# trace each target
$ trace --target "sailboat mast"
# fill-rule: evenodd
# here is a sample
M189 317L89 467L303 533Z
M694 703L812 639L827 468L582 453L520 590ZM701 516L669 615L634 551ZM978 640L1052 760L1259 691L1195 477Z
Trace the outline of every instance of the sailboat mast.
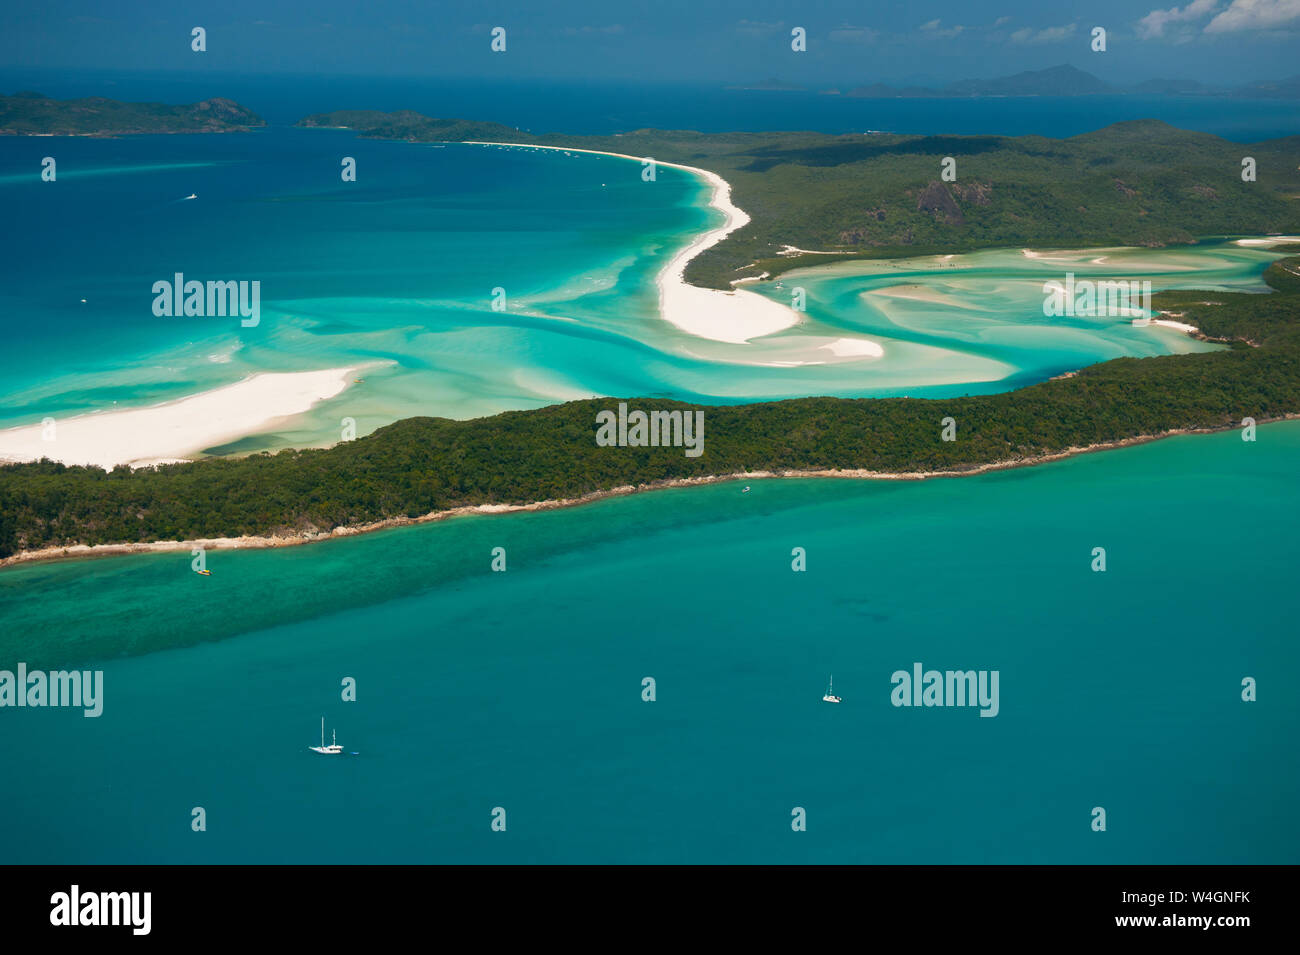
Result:
M321 725L321 746L323 749L324 745L324 719L322 716Z

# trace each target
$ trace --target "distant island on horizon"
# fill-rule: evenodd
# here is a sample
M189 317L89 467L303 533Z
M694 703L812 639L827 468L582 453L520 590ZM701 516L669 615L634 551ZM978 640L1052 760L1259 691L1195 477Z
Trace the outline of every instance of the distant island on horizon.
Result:
M218 97L187 105L171 105L160 103L129 103L103 97L57 100L37 92L22 91L11 95L0 95L0 135L89 136L114 136L140 134L201 133L243 131L267 125L261 117L232 100Z
M723 88L736 91L806 93L848 99L941 99L1031 97L1142 96L1188 96L1237 99L1300 100L1300 74L1277 80L1261 80L1234 86L1213 87L1194 79L1154 78L1126 86L1115 86L1069 63L987 79L963 79L936 86L896 85L884 82L808 86L772 77L752 83L734 83ZM0 135L93 136L246 131L265 126L267 122L250 109L230 99L218 96L190 104L176 105L153 102L126 102L100 96L60 100L35 91L26 90L0 96ZM406 110L386 113L397 123L405 115L418 125L420 134L428 133L430 118ZM460 137L454 124L465 120L439 120L449 141Z
M1294 199L1300 188L1294 157L1300 149L1300 134L1249 145L1259 167L1258 182L1239 181L1243 145L1206 133L1181 130L1159 120L1127 120L1067 139L1021 136L787 132L702 133L690 130L641 129L605 135L535 133L494 121L430 117L416 111L342 110L303 117L297 127L348 129L365 138L415 142L490 142L545 145L641 156L708 169L728 181L740 206L754 211L750 224L691 261L686 277L692 284L727 290L738 281L774 276L816 261L971 251L978 248L1122 245L1156 247L1194 242L1198 236L1298 233L1300 220ZM0 134L113 136L126 134L247 131L267 124L255 112L227 98L214 98L193 104L128 103L97 97L61 101L30 92L0 97ZM961 173L951 182L939 177L939 162L947 156L960 164ZM1018 77L1089 77L1070 66Z
M1193 79L1154 78L1127 86L1116 86L1070 64L1061 65L988 79L963 79L938 86L894 85L882 82L853 86L841 93L841 87L815 88L771 78L751 84L737 84L726 87L734 90L792 92L817 92L823 95L878 99L899 98L959 98L1041 96L1066 97L1096 95L1167 95L1220 97L1250 99L1300 99L1300 74L1276 81L1257 81L1237 86L1212 87Z

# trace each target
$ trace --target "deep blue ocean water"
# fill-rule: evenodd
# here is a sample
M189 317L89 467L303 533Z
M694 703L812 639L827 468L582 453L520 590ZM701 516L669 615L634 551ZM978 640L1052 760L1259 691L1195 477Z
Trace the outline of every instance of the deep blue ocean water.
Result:
M414 110L433 116L497 121L535 132L608 133L646 128L691 129L707 132L734 130L810 130L839 133L873 130L902 133L1073 136L1122 120L1156 118L1182 128L1212 133L1238 142L1252 142L1296 134L1297 110L1295 101L1166 96L1114 95L1078 97L1029 97L868 99L823 95L816 91L775 91L730 89L723 85L677 85L329 75L242 76L207 72L163 73L58 72L9 68L0 70L0 91L31 89L59 98L99 95L125 100L191 102L217 96L234 99L275 124L291 125L306 114L342 109Z
M927 482L777 480L648 493L560 511L461 519L292 549L210 553L211 578L191 574L186 553L24 567L0 573L5 665L63 658L66 643L106 638L124 648L183 647L105 662L104 715L46 709L0 709L0 764L6 768L0 859L21 862L901 862L1298 863L1300 773L1293 755L1300 714L1293 577L1300 531L1293 500L1300 422L1264 426L1252 445L1235 433L1177 438L1027 469ZM891 673L924 667L999 671L999 715L983 719L973 707L893 707ZM322 715L354 757L313 755ZM490 571L492 547L506 547L507 571ZM207 810L208 831L190 831L192 808ZM1258 680L1258 702L1241 701L1243 678ZM357 679L357 702L341 702L343 678ZM806 548L807 571L791 570L791 548ZM807 810L807 832L791 831L793 808ZM1107 571L1090 570L1096 546L1107 548ZM506 832L490 830L493 808L506 809ZM842 705L821 703L830 673ZM1093 808L1107 810L1106 832L1091 830ZM643 678L657 680L657 700L641 700Z

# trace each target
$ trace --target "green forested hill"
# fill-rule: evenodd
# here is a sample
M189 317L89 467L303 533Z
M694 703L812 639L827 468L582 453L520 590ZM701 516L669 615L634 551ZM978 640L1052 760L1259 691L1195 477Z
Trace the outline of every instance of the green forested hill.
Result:
M409 111L398 113L348 112L309 117L299 124L347 126L368 137L431 141L527 142L611 151L693 165L719 173L732 184L734 201L751 216L752 222L691 262L686 277L696 284L727 289L735 278L811 264L812 257L777 256L784 246L874 256L959 252L991 247L1158 246L1191 242L1204 235L1251 235L1300 231L1300 156L1294 138L1243 146L1212 135L1181 130L1157 120L1127 121L1072 138L866 134L838 135L804 132L702 134L690 131L644 130L609 136L536 135L498 124L430 119ZM941 180L941 160L956 159L956 181ZM1255 159L1257 181L1242 182L1242 160Z
M1300 156L1284 141L1243 146L1210 135L1180 130L1158 121L1134 121L1064 140L1035 137L764 134L729 137L649 132L600 139L598 147L696 165L719 173L732 184L734 201L752 216L751 224L692 261L686 277L697 284L726 288L737 277L830 261L829 257L777 257L783 246L877 256L959 252L992 247L1056 248L1105 245L1160 246L1193 242L1199 236L1300 232ZM947 156L956 160L956 182L941 180L941 161ZM1257 182L1242 182L1242 158L1256 159Z
M240 131L265 125L265 121L246 108L228 99L216 98L189 105L172 105L157 103L127 103L100 97L71 100L56 100L35 92L22 92L9 96L0 96L0 134L89 135L103 136L137 134Z
M412 111L385 112L366 110L343 110L307 116L295 125L306 128L343 128L356 130L371 138L402 140L421 142L458 142L471 141L494 142L529 142L529 134L503 124L452 119L434 119Z

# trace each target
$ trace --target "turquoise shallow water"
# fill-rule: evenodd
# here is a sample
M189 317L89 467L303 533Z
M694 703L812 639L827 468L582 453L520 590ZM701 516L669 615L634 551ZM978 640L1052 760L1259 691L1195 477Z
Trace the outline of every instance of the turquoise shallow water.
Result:
M0 573L0 666L51 666L107 639L131 650L194 644L105 662L105 714L94 720L66 710L0 709L0 763L11 781L0 798L0 859L21 862L435 861L1300 863L1300 772L1293 757L1300 716L1293 577L1300 527L1293 501L1300 421L1262 427L1253 445L1233 433L1178 438L1016 471L924 482L764 481L649 493L561 511L463 519L278 551L214 552L211 579L191 574L188 554L158 555L18 568ZM890 673L918 662L937 669L998 669L1000 715L979 719L976 709L891 707ZM354 757L327 759L309 754L322 714ZM208 810L208 832L189 831L193 806ZM340 702L340 680L357 678L358 702ZM491 548L507 548L507 572L489 571ZM1258 680L1259 702L1240 701L1240 681ZM808 832L790 831L794 806L808 810ZM831 671L842 706L819 702ZM1108 810L1107 832L1089 830L1094 806ZM808 571L790 571L794 546L807 548ZM1107 572L1089 570L1095 546L1107 548ZM507 832L489 830L495 806L507 809ZM640 700L644 676L657 679L657 702Z
M659 318L655 278L674 252L719 219L696 177L664 167L653 185L640 180L640 164L610 157L463 145L435 146L361 141L346 131L272 129L245 135L92 140L7 137L0 144L0 196L24 228L0 235L0 253L11 268L0 298L0 427L148 404L239 381L250 373L367 365L362 381L312 411L219 451L335 443L345 416L363 434L400 418L423 414L465 418L595 395L643 395L722 404L807 395L943 395L1007 390L1119 355L1144 355L1209 348L1171 330L1134 329L1129 319L1044 319L1042 283L1072 270L1083 276L1150 279L1156 289L1188 286L1258 290L1271 253L1213 244L1172 251L1115 252L1029 260L1016 249L961 257L813 270L753 288L785 302L796 280L808 289L808 312L799 326L746 346L688 336ZM256 329L229 318L162 318L152 315L153 284L180 272L189 279L261 281L263 314ZM841 336L868 338L885 346L882 359L837 358L820 345ZM59 181L39 182L40 158L53 151L58 159ZM344 184L338 175L343 155L357 159L358 182ZM495 288L505 289L507 310L491 310Z

